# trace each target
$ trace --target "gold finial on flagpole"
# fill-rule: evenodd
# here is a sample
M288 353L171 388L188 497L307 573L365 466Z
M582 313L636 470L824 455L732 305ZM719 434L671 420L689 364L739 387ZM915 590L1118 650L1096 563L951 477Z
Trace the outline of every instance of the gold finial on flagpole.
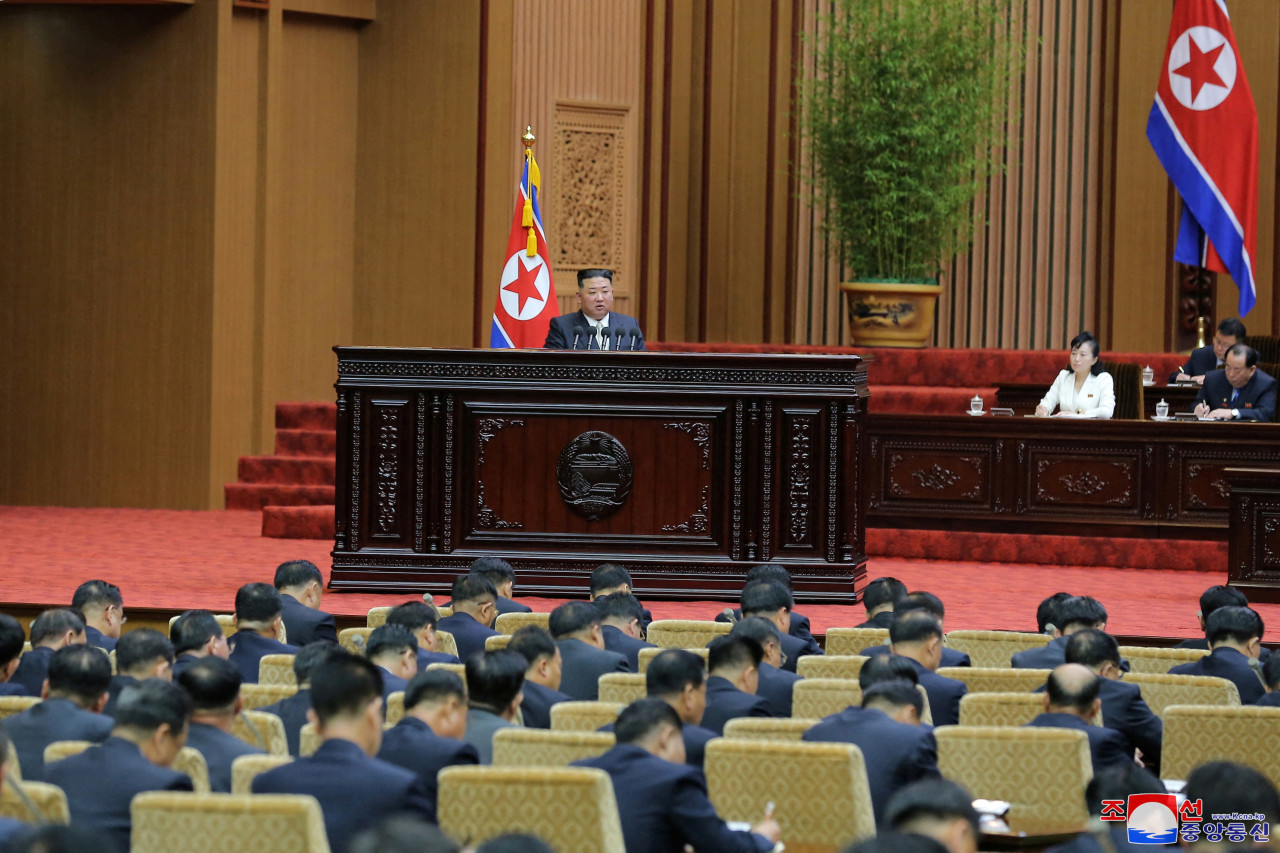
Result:
M1201 315L1197 317L1197 348L1203 348L1206 344L1206 335L1207 317Z
M532 132L531 127L527 125L525 132L521 138L526 150L531 150L535 142L536 138Z

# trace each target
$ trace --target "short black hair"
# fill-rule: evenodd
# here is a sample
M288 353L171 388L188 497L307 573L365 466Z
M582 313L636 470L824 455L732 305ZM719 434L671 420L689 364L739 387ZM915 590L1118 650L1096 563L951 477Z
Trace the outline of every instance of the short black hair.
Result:
M1252 767L1228 761L1213 761L1199 766L1189 774L1186 787L1186 795L1189 800L1202 800L1202 814L1262 813L1266 822L1273 824L1280 819L1280 795L1267 777Z
M17 620L7 614L0 614L0 666L4 666L22 654L26 637L25 631Z
M496 602L498 596L495 585L486 577L478 574L466 574L455 578L452 584L451 591L452 601L455 605L460 602L469 603L482 603L487 600Z
M123 606L123 600L119 587L104 580L94 579L85 582L79 585L73 594L70 608L82 612L88 606L94 605L104 607L112 605Z
M1097 358L1100 354L1100 343L1096 337L1090 332L1086 331L1082 331L1072 339L1069 346L1069 350L1074 350L1079 347L1089 345L1093 357ZM1089 372L1093 375L1098 375L1105 371L1100 360L1094 362ZM1070 363L1067 370L1071 370Z
M1062 602L1073 597L1072 593L1062 592L1057 592L1041 601L1037 608L1036 615L1038 632L1045 633L1051 625L1056 628L1062 628L1058 614L1058 608Z
M106 653L99 648L82 644L65 646L55 651L49 661L47 678L50 694L63 694L74 698L83 706L91 706L107 691L112 677L110 661Z
M941 638L943 634L942 629L936 618L930 612L923 610L910 610L903 613L896 613L889 627L891 644L921 642L934 637Z
M400 625L415 633L427 626L436 626L438 619L437 612L423 601L410 601L395 606L387 613L386 624L391 625Z
M1059 630L1065 633L1068 628L1078 627L1083 628L1094 628L1106 623L1107 619L1107 612L1101 603L1089 596L1071 596L1060 603L1056 609L1056 615L1060 621L1055 623Z
M466 683L469 694L469 705L499 714L510 705L522 689L528 664L522 655L506 649L478 652L470 656L465 663Z
M521 655L526 661L529 667L544 657L553 659L559 649L547 630L535 625L526 625L514 632L506 648Z
M1060 678L1056 669L1047 676L1046 687L1050 704L1056 707L1069 707L1081 712L1088 712L1100 693L1100 679L1095 675L1091 678L1083 681L1079 688L1074 690Z
M164 660L171 664L175 657L174 647L168 638L159 631L147 628L139 628L123 634L116 644L116 666L119 673L126 674L141 667L153 665L157 660Z
M623 566L612 563L606 563L598 566L592 571L589 582L589 588L593 598L601 591L615 588L624 584L630 587L632 583L630 574Z
M418 647L417 641L412 632L401 625L384 624L371 632L367 640L365 648L365 656L372 660L385 654L401 654L406 650L410 650L416 655Z
M350 654L347 650L337 644L325 642L317 642L304 645L294 657L292 667L298 687L309 683L316 668L326 661L334 657Z
M533 835L522 833L510 833L488 840L475 849L475 853L554 853L553 849L543 840Z
M516 579L514 568L505 560L497 557L488 556L475 559L469 568L469 574L478 575L488 578L495 587L509 581L514 583Z
M548 627L552 636L557 639L572 635L602 622L600 611L591 603L580 601L571 601L560 605L553 609L550 614Z
M443 701L455 696L462 703L467 702L467 691L463 681L455 672L441 668L423 670L413 677L405 688L404 707L408 711L419 704Z
M844 849L841 853L948 853L948 848L940 842L928 836L883 831L872 837L858 842Z
M224 631L214 615L209 610L188 610L179 616L170 627L170 639L177 655L202 648L211 638L224 636Z
M644 611L643 607L635 596L628 592L615 592L595 599L595 605L603 622L612 619L620 619L625 622L635 618L642 625L644 621Z
M894 605L909 593L906 584L895 578L886 576L874 579L865 586L862 592L863 607L869 612L885 605Z
M240 692L242 678L237 668L227 660L211 655L197 660L177 675L175 681L190 696L193 710L213 712L227 711L232 709Z
M645 674L646 691L649 696L674 696L682 693L687 686L698 687L706 681L706 666L700 655L683 649L667 649L660 652L651 659Z
M909 593L896 603L894 609L895 614L912 610L925 610L933 614L937 619L942 620L945 616L945 606L939 597L929 592L923 591L914 591Z
M114 714L115 722L118 727L131 728L146 732L153 732L166 723L174 734L185 731L191 715L191 702L186 692L178 686L153 677L127 686L119 694Z
M922 779L900 789L891 796L885 808L884 822L895 831L912 832L914 822L920 819L945 820L963 819L970 825L975 841L979 838L979 818L972 805L972 795L961 785L947 778Z
M30 641L33 646L38 646L47 639L59 637L69 631L79 633L85 631L85 623L82 617L71 609L51 609L43 612L31 623L30 632Z
M1098 629L1088 628L1073 633L1068 639L1065 650L1065 663L1078 663L1090 668L1100 667L1109 662L1119 667L1121 660L1118 643L1113 637Z
M335 718L345 716L354 716L362 712L370 702L383 696L383 681L380 669L364 657L348 654L344 654L329 658L320 663L311 674L310 689L312 706L322 725Z
M859 685L864 691L879 683L896 680L905 680L917 685L919 678L918 673L912 660L902 655L889 654L870 656L859 671Z
M759 581L746 584L741 595L741 610L743 617L762 614L773 614L782 609L791 610L794 605L793 597L784 585L773 581Z
M307 560L292 560L281 564L277 567L274 577L274 585L277 590L302 586L306 585L313 581L319 583L323 586L323 576L319 568L313 563Z
M1280 654L1272 653L1262 667L1261 671L1264 683L1272 692L1280 690Z
M636 744L645 740L665 726L672 726L678 731L682 731L682 722L674 709L663 699L656 697L644 697L629 704L621 711L614 725L614 733L618 744Z
M881 704L896 707L903 707L910 706L916 709L918 715L923 715L924 699L916 685L902 679L883 681L870 686L862 692L861 707L866 708Z
M1200 616L1205 619L1218 608L1226 606L1248 606L1249 602L1243 592L1237 588L1226 585L1214 585L1205 590L1199 598Z
M759 581L771 581L782 584L790 592L793 588L792 578L789 571L782 565L775 563L764 563L752 567L747 573L744 580L744 586Z
M1243 343L1237 343L1228 349L1226 354L1228 357L1234 355L1243 355L1245 359L1245 367L1253 367L1257 364L1258 358L1258 353L1255 349Z
M759 643L751 639L724 635L714 638L708 645L709 654L708 663L708 671L713 673L722 669L740 670L750 666L759 667L763 657L763 650Z
M1247 333L1246 328L1242 321L1237 318L1228 318L1221 320L1216 329L1224 335L1229 335L1236 338L1238 342L1243 340Z
M379 821L353 838L348 848L349 853L459 853L461 847L441 831L438 827L419 818L403 814L397 814Z
M582 288L586 280L592 278L607 278L612 284L613 274L611 270L604 268L588 268L577 271L577 285L578 289Z
M776 624L766 618L755 616L747 616L733 624L728 636L733 637L744 637L752 640L759 644L762 648L771 641L777 644L781 651L781 633Z
M269 623L282 612L282 602L281 595L273 585L255 582L243 585L237 591L235 598L235 613L237 622L256 623Z
M1102 816L1104 801L1121 800L1127 802L1129 795L1146 793L1163 794L1167 792L1162 782L1150 771L1132 762L1125 762L1119 765L1097 770L1085 788L1085 802L1091 816Z
M1206 637L1211 646L1224 640L1240 643L1245 643L1254 638L1261 639L1264 634L1264 624L1259 614L1249 607L1227 606L1215 610L1206 621Z

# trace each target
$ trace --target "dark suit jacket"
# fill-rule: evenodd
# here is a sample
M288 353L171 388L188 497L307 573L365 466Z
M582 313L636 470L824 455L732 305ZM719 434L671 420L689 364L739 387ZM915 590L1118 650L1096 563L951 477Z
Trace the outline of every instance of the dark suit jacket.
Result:
M444 767L456 765L478 765L480 760L475 747L465 741L442 737L435 734L426 723L412 716L406 716L395 726L384 733L378 758L406 769L418 775L424 783L432 809L432 822L434 818L438 790L437 775Z
M1249 666L1247 657L1236 649L1221 646L1197 661L1176 666L1169 670L1170 674L1211 676L1229 679L1237 685L1242 705L1255 704L1266 692L1259 675Z
M0 696L30 696L30 694L23 685L11 682L0 682Z
M789 635L805 642L805 651L801 654L824 654L823 650L812 636L810 619L793 611L789 614L790 620L788 630ZM714 617L716 622L725 622L729 621L723 612ZM741 608L733 609L734 619L739 621L742 617Z
M300 647L316 642L338 642L334 616L308 607L290 595L282 593L282 616L289 644Z
M792 697L795 684L802 679L796 674L762 662L759 668L759 677L756 695L765 699L775 716L789 718L792 714Z
M209 725L194 722L189 725L187 745L199 751L205 759L207 765L211 790L215 793L231 793L231 766L234 759L244 755L260 755L264 752L237 737Z
M508 598L498 596L496 603L496 608L499 615L509 613L528 613L532 612L532 608Z
M1263 707L1280 707L1280 691L1273 691L1265 694L1254 704Z
M958 724L960 701L967 692L967 687L963 682L945 677L929 670L917 661L911 660L917 671L918 682L925 690L928 697L932 718L935 726Z
M259 671L259 663L262 657L272 654L297 654L299 648L291 644L286 644L270 638L263 637L253 631L242 630L235 633L229 640L231 648L229 660L241 674L242 683L258 683Z
M854 627L861 628L878 628L887 630L890 628L893 618L893 611L884 611Z
M191 779L184 774L151 763L132 742L112 736L99 746L51 765L46 776L47 781L61 788L67 796L72 824L96 831L104 841L103 850L110 846L120 853L129 853L131 826L130 804L136 794L148 791L193 791Z
M596 349L595 341L591 334L590 324L582 311L561 315L551 320L544 348L553 349L574 349L575 336L579 336L578 350ZM641 351L645 350L644 336L639 329L639 323L635 318L616 312L611 312L606 319L611 333L618 328L627 332L618 349ZM630 335L631 330L635 330L637 337L633 346ZM614 341L610 340L610 347L614 346Z
M107 652L114 650L117 644L117 640L107 636L93 626L86 625L85 632L87 644L101 649Z
M562 677L560 691L575 700L598 700L598 677L606 673L631 671L626 658L618 653L599 649L584 642L573 638L565 638L556 641L562 656Z
M942 653L940 667L971 666L971 660L968 654L944 647ZM893 654L889 646L877 645L863 650L861 654L865 656L875 656Z
M631 672L639 672L638 650L645 648L655 648L654 644L631 637L612 625L602 625L601 629L606 651L610 651L624 656L627 660Z
M560 702L572 700L571 697L559 691L526 679L522 687L523 697L521 707L524 726L531 728L550 729L550 710L552 706Z
M437 629L451 634L454 638L460 660L464 663L471 655L485 650L485 641L488 637L497 635L498 632L482 625L469 614L455 611L452 615L440 619L437 624Z
M0 850L4 849L7 844L33 827L20 821L10 818L0 818Z
M4 725L13 743L20 763L22 778L29 781L43 781L45 777L43 755L45 747L56 741L83 740L100 743L109 737L114 726L113 719L104 715L84 710L67 698L50 698L6 720Z
M1065 649L1070 637L1065 635L1054 638L1045 646L1031 649L1016 653L1011 658L1011 667L1016 668L1030 668L1051 669L1065 663Z
M1182 640L1174 648L1209 650L1209 646L1207 638ZM1259 659L1260 663L1266 663L1271 654L1271 650L1265 646L1260 649Z
M1239 408L1240 420L1272 421L1276 408L1277 380L1258 369L1246 385L1239 390L1236 400L1232 403L1231 398L1233 390L1223 370L1215 370L1207 374L1196 400L1197 404L1204 402L1212 409L1223 408Z
M138 683L138 680L131 676L123 675L113 675L108 688L108 701L102 712L105 716L114 717L115 709L119 699L120 694L125 687Z
M1168 379L1169 384L1175 383L1179 372L1184 373L1189 376L1204 376L1220 367L1212 345L1206 345L1192 351L1186 363L1171 373Z
M418 665L419 671L424 671L431 663L441 663L458 664L463 662L458 657L441 652L435 652L419 647L418 652Z
M319 800L331 851L344 853L353 837L364 829L393 814L408 813L434 822L434 807L423 780L411 771L365 755L359 746L350 741L332 739L324 741L313 756L302 758L257 776L252 783L252 793L307 794Z
M1117 731L1125 737L1130 747L1127 753L1131 754L1134 748L1141 750L1144 764L1156 772L1160 762L1163 729L1162 722L1151 710L1142 697L1139 685L1108 679L1100 679L1103 721L1104 727Z
M176 682L177 676L201 658L197 656L189 653L183 653L176 656L172 669L173 678Z
M770 717L775 716L774 710L764 697L743 692L726 679L718 676L711 676L706 679L707 693L706 708L700 725L718 735L723 735L724 726L728 720L741 717Z
M1085 732L1088 738L1091 757L1095 775L1109 767L1119 767L1133 763L1133 755L1125 736L1109 728L1091 725L1080 718L1071 714L1061 713L1042 713L1026 725L1033 727L1065 728Z
M311 708L310 688L302 688L297 693L278 702L258 709L273 714L282 719L288 744L289 753L296 758L300 753L300 729L308 722L307 713Z
M729 830L708 799L705 778L697 768L667 762L634 745L619 744L600 757L576 761L573 765L603 769L611 778L617 801L627 853L671 853L691 844L699 853L764 853L774 845L763 837L749 832Z
M408 684L408 680L395 675L380 665L379 669L381 673L383 682L383 688L384 710L385 708L385 703L392 693L405 690Z
M930 727L915 726L893 720L881 710L850 707L839 713L825 718L803 735L803 741L851 743L859 747L863 754L876 821L880 824L887 802L897 790L917 780L939 776L936 740Z
M43 683L47 676L50 660L55 650L46 646L39 646L30 651L22 654L18 668L10 678L10 682L22 685L29 695L39 697L42 693Z

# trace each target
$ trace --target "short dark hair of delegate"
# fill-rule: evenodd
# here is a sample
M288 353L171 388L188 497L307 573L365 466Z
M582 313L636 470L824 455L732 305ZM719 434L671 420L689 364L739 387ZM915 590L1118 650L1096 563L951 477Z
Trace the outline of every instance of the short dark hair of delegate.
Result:
M489 579L496 587L505 582L515 582L516 576L513 568L506 560L495 557L488 556L475 559L469 568L469 573L483 576Z
M926 610L911 610L904 613L896 613L890 625L890 640L892 644L923 642L935 637L942 639L942 629L936 618Z
M94 605L104 607L112 605L123 606L123 600L119 587L104 580L94 579L80 584L74 592L70 605L72 609L83 612L85 608Z
M1217 761L1203 764L1189 774L1186 787L1186 795L1189 800L1202 802L1202 815L1241 813L1263 814L1264 820L1273 825L1280 819L1280 795L1267 777L1254 768L1233 762Z
M1090 816L1100 816L1103 812L1103 802L1115 800L1127 801L1129 795L1146 793L1159 794L1167 793L1163 783L1150 771L1132 762L1124 762L1123 764L1102 769L1096 772L1086 787L1085 794L1086 803Z
M77 634L85 631L85 624L82 618L75 611L68 609L53 609L44 611L31 623L30 632L30 641L33 646L39 646L47 639L60 637L69 631Z
M453 697L465 704L467 700L467 691L462 679L454 672L441 668L421 671L411 679L405 689L404 704L405 709L409 710L420 704L438 703Z
M430 824L419 818L401 814L384 819L355 836L348 847L348 853L459 853L460 846L441 831L437 826Z
M1224 335L1228 335L1236 338L1238 342L1242 341L1247 333L1246 328L1242 321L1237 318L1225 318L1217 325L1217 330Z
M363 657L349 654L343 654L323 661L311 674L310 687L312 706L322 725L334 719L357 717L373 701L383 696L383 680L379 668Z
M264 583L248 583L238 589L235 598L235 614L238 623L263 624L271 622L282 610L282 602L280 594L273 585Z
M236 667L227 660L211 655L199 659L179 673L175 680L191 699L193 710L216 713L232 711L239 695L242 679Z
M895 578L886 576L874 579L867 584L863 591L862 602L865 609L869 612L885 605L894 605L909 593L905 583Z
M166 723L172 733L177 734L185 730L191 715L191 702L186 692L176 685L157 679L148 679L126 686L120 693L115 710L115 726L151 734Z
M73 698L82 706L87 707L98 701L107 691L111 681L111 666L107 654L98 648L86 645L70 645L56 650L50 658L47 677L49 693Z
M1200 614L1202 618L1207 618L1213 612L1221 607L1230 606L1240 606L1245 607L1249 605L1247 598L1241 590L1227 585L1214 585L1205 590L1201 595L1199 600Z
M745 575L744 586L759 581L771 581L782 584L790 592L793 588L792 578L788 570L782 565L775 563L764 563L752 567Z
M859 687L864 691L879 683L895 680L904 680L917 685L919 678L918 673L912 660L901 655L888 654L870 656L859 671Z
M13 660L22 654L26 636L21 624L14 618L6 614L0 614L0 667L6 666Z
M1246 367L1255 367L1258 361L1258 353L1255 349L1243 343L1238 343L1227 350L1227 356L1244 356Z
M1244 644L1253 639L1260 639L1264 634L1264 623L1257 612L1248 607L1228 606L1214 611L1206 621L1206 636L1211 646L1226 641Z
M699 688L706 680L706 669L704 661L698 654L682 649L667 649L660 652L651 659L645 674L646 691L648 696L667 697L679 696L688 686Z
M1099 627L1107 622L1107 612L1101 603L1089 596L1073 596L1060 603L1057 607L1057 616L1060 621L1056 623L1060 631L1065 633L1068 629L1091 628Z
M225 635L214 614L206 610L189 610L178 617L170 627L170 639L174 647L175 654L179 655L202 648L213 638Z
M386 624L391 625L401 625L415 634L427 626L436 626L438 619L437 612L423 601L410 601L395 606L387 613Z
M682 722L676 712L667 702L657 697L645 697L631 703L621 711L614 725L614 732L618 744L639 744L658 733L661 729L669 726L678 731L683 730Z
M1113 637L1098 629L1088 628L1073 633L1068 639L1065 650L1065 663L1078 663L1092 669L1099 668L1108 663L1120 667L1121 661L1118 643Z
M1064 680L1056 670L1051 671L1045 683L1050 704L1055 707L1071 708L1082 713L1089 712L1100 693L1100 680L1097 676L1087 679L1081 679L1078 685L1073 686L1070 679Z
M610 269L602 268L588 268L577 271L577 285L578 289L582 289L586 280L593 278L605 278L612 283L613 273Z
M279 590L290 589L305 586L313 581L323 585L323 577L318 567L312 562L305 560L293 560L280 564L277 568L273 579L275 588Z
M579 601L572 601L559 605L550 612L548 627L552 636L557 639L569 636L597 625L602 622L599 610L591 603Z
M781 649L781 634L776 624L769 620L758 616L749 616L739 620L733 624L728 636L733 637L743 637L753 640L763 648L770 642L777 644Z
M908 594L895 605L894 612L898 613L913 610L924 610L932 614L940 621L945 618L945 607L940 598L930 592L922 591L915 591Z
M371 632L366 643L365 652L367 657L372 660L388 654L402 654L406 649L415 653L418 647L416 638L408 629L400 625L384 624Z
M530 667L542 657L554 659L559 648L547 630L535 625L526 625L517 630L512 636L506 648L511 651L520 654L526 661Z
M1061 603L1073 597L1069 592L1058 592L1046 598L1039 603L1036 614L1037 624L1037 630L1041 633L1046 632L1050 626L1060 629L1061 625L1058 613Z
M488 601L496 603L497 597L497 590L493 583L486 577L476 574L460 575L453 580L451 591L451 596L454 603L460 602L478 604Z
M741 596L741 611L743 616L760 615L772 615L785 608L788 612L793 608L793 597L786 587L779 583L771 581L761 581L748 584L743 590Z
M329 659L336 657L351 654L337 644L322 642L304 645L295 656L292 667L297 683L300 687L309 683L316 668Z
M142 667L151 668L158 660L164 660L171 664L175 658L175 652L172 643L160 632L153 629L141 628L124 633L118 641L115 649L117 671L123 674L127 674Z
M469 657L464 665L470 705L499 715L508 708L521 691L528 663L522 655L509 650L503 650L479 652Z
M712 673L723 670L738 671L753 665L758 668L763 658L763 649L756 641L746 638L723 635L715 638L708 645L708 671Z
M917 686L908 681L899 679L879 682L867 688L863 693L861 700L861 708L892 708L913 707L919 716L923 714L924 698Z
M972 795L962 786L948 779L937 778L920 780L900 789L891 796L886 806L884 820L893 830L903 832L920 832L921 823L962 819L969 824L975 840L979 838L979 817L972 805Z
M606 563L598 566L592 571L589 582L589 588L593 598L605 590L611 590L626 584L629 588L632 583L630 574L623 566L612 563Z
M1070 350L1074 350L1078 347L1089 346L1093 356L1097 358L1100 354L1100 343L1094 335L1087 331L1082 331L1071 340L1069 347ZM1094 363L1090 369L1091 375L1098 375L1105 371L1100 360ZM1070 364L1068 364L1068 371L1071 370Z
M594 604L598 611L602 621L617 619L627 622L633 619L643 624L644 618L644 610L637 598L629 592L616 592L601 597L595 600Z
M503 835L485 842L475 849L475 853L554 853L553 849L541 839L533 835L517 833Z
M1280 654L1271 654L1263 665L1261 670L1263 680L1266 686L1273 692L1280 690Z

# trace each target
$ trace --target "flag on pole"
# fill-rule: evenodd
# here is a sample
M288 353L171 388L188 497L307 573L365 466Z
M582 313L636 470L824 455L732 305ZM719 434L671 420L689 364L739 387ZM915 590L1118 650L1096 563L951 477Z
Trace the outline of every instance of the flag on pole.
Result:
M523 138L525 146L525 163L517 197L504 268L492 322L490 348L542 348L548 333L550 320L558 314L547 245L542 225L539 206L540 174L532 149L534 138L529 127Z
M1239 314L1244 317L1257 301L1254 274L1256 251L1258 164L1258 131L1257 112L1232 31L1225 0L1176 0L1165 58L1147 128L1148 139L1183 200L1183 213L1173 259L1177 261L1231 274L1239 289Z

